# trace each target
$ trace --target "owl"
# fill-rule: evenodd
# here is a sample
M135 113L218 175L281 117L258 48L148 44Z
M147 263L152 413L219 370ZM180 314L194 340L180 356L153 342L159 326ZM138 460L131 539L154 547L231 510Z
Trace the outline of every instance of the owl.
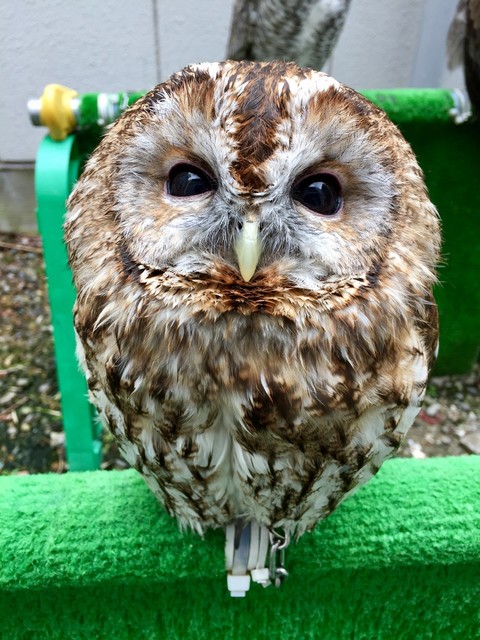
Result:
M321 69L329 58L343 27L351 0L236 0L234 7L227 51L227 56L233 59L270 60L281 58L295 61L299 64Z
M104 423L116 437L127 461L138 470L166 509L183 526L202 534L207 528L227 527L227 559L234 595L243 595L250 578L262 583L279 582L286 572L282 557L289 540L311 530L358 487L372 477L398 446L419 410L437 345L437 310L432 294L440 241L439 222L412 150L384 113L361 96L325 74L284 62L226 62L188 66L139 100L113 124L90 159L69 200L65 232L77 295L74 316L80 362L87 376L90 397Z

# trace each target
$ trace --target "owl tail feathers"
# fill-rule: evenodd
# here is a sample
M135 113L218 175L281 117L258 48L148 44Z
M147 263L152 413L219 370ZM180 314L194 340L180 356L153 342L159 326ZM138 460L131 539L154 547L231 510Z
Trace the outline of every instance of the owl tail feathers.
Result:
M227 576L227 584L231 597L244 597L249 589L251 581L259 583L266 587L273 583L278 587L289 574L284 566L285 550L290 542L290 536L286 533L282 535L275 532L271 532L264 526L254 521L248 522L238 520L226 526L226 537L225 552ZM269 555L267 567L267 555Z

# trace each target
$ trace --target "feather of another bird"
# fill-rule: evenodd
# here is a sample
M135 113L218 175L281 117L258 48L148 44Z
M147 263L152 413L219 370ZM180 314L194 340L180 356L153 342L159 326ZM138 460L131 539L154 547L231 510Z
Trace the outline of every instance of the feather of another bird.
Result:
M464 48L465 34L466 36L467 6L467 0L460 0L457 6L456 11L449 28L447 36L447 62L449 70L453 70L463 64Z
M456 12L449 29L447 37L447 58L449 70L459 66L463 66L467 90L471 101L476 110L480 110L480 0L460 0L457 6Z
M260 61L279 59L294 61L303 66L321 69L329 58L341 32L351 0L237 0L234 7L227 52L227 58L238 60L246 59Z

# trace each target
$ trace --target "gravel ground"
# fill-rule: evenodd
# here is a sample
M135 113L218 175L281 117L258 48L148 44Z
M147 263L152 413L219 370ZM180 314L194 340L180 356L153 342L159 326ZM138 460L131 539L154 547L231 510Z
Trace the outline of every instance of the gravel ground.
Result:
M67 470L52 342L52 335L39 237L0 234L0 474L14 473L63 472ZM399 456L420 458L451 455L480 454L480 368L476 367L470 374L461 376L433 377L430 382L424 406L399 452ZM125 467L111 438L105 436L102 467L108 469Z

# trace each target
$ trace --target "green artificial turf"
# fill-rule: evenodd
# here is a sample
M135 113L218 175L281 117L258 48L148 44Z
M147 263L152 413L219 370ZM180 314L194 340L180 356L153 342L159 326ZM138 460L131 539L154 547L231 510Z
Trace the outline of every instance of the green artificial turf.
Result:
M223 532L211 532L203 540L192 534L181 534L135 471L73 473L61 476L0 477L0 637L10 640L74 639L213 639L260 638L293 640L297 638L370 639L477 638L480 626L480 458L474 456L427 460L396 460L386 463L376 478L343 504L333 515L288 550L287 565L291 575L280 590L253 585L245 600L229 598L223 567Z
M361 94L388 113L389 118L397 124L416 123L431 124L431 122L448 124L452 123L451 109L456 105L450 89L424 88L402 88L398 89L373 89L361 91Z

